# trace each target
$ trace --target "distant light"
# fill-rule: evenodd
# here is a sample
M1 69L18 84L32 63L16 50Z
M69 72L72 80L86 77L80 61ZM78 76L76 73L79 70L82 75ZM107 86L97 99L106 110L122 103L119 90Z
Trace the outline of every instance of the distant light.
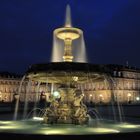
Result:
M103 95L101 94L98 96L103 97Z
M140 101L140 97L136 97L136 100L139 101Z
M90 97L92 97L92 94L90 94Z
M74 81L78 81L78 77L76 76L74 76L73 79Z
M129 93L126 95L129 97L131 97L131 94Z

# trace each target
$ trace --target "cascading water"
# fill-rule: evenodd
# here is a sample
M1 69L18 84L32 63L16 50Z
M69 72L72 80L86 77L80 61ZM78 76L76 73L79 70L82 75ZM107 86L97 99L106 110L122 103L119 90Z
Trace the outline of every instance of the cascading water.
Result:
M86 64L87 61L87 57L86 53L87 55L86 50L85 42L84 38L83 33L82 33L80 38L76 40L73 41L73 50L74 58L73 62L85 62Z
M22 85L26 77L26 75L24 75L20 83L20 85L18 91L18 96L19 96L16 101L14 113L14 118L12 119L16 120L17 118L18 111L19 107L19 104L21 92Z
M37 112L36 111L35 109L37 108L37 103L39 100L39 91L41 82L38 82L36 89L35 97L34 108L34 112L33 117L35 117Z
M24 103L25 101L24 105L23 114L23 119L25 119L27 114L28 108L28 96L31 90L31 81L29 79L27 86L27 90L25 94L25 100Z

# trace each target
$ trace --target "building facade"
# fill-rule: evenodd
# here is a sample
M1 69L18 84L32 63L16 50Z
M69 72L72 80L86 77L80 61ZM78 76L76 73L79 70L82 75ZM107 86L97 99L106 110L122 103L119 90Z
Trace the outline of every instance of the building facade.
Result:
M81 86L84 93L84 102L88 103L101 104L105 104L112 103L112 101L118 103L136 104L140 103L140 70L133 67L118 65L106 65L110 70L110 81L106 79L96 82L97 81L92 82L88 82L81 85L77 85L77 89L81 90ZM20 101L23 103L26 97L30 103L31 102L37 101L43 98L48 102L52 91L52 85L47 83L39 83L31 81L30 84L26 79L21 83L22 76L20 76L6 72L2 72L1 74L0 72L0 102L12 102L16 99L20 92Z
M86 101L84 102L102 103L110 103L113 101L117 102L118 101L121 103L126 103L130 104L135 103L140 103L140 70L133 67L124 66L118 65L107 65L107 67L109 67L111 71L111 85L113 86L110 86L106 80L105 80L101 82L90 83L86 83L84 86L85 96L84 100Z

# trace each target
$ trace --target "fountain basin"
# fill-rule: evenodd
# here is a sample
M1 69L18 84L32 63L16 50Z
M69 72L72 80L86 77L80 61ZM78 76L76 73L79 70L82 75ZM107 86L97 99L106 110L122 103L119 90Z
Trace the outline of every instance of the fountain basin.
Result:
M39 120L38 120L28 119L30 120L14 121L0 121L0 136L3 138L9 137L8 136L22 139L26 137L26 138L35 139L40 138L45 139L54 138L61 139L79 138L94 139L92 138L101 139L105 139L103 138L112 139L118 139L120 138L127 139L131 136L138 138L140 138L139 129L140 131L140 125L135 125L127 123L114 123L107 121L101 124L96 125L96 126L81 125L65 124L56 124L52 125L48 124L41 124L43 123Z
M104 78L104 73L108 73L110 72L108 68L103 65L99 65L86 63L66 62L51 62L53 63L39 64L35 64L30 67L26 73L27 73L27 77L36 81L48 82L52 83L62 83L68 79L71 83L72 82L75 80L72 78L78 77L77 84L79 81L79 83L87 81L89 78L90 75L90 79L97 80L103 80Z

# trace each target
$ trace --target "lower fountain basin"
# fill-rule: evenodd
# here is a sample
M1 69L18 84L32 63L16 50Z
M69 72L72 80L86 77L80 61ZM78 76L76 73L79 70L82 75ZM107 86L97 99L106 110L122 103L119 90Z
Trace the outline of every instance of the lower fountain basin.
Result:
M44 124L40 118L34 118L34 119L15 121L0 121L0 133L4 132L5 133L26 134L30 134L49 135L84 135L109 134L126 133L135 132L139 132L140 130L140 125L133 124L127 123L117 123L110 121L101 120L101 121L94 120L88 125L83 125L65 124L52 124L54 125L48 124Z
M129 137L131 136L135 137L140 138L140 125L136 125L128 123L115 123L108 121L103 121L103 123L97 123L97 121L93 121L92 123L94 123L94 126L90 125L83 125L63 124L52 124L54 125L47 124L43 124L41 120L42 119L28 119L30 120L14 121L0 121L0 136L3 138L5 138L9 136L15 138L25 139L26 138L34 139L41 138L46 139L50 138L65 139L69 139L73 137L77 138L81 138L92 139L95 137L97 139L104 139L105 137L108 139L117 139L119 138L128 139L128 135Z

